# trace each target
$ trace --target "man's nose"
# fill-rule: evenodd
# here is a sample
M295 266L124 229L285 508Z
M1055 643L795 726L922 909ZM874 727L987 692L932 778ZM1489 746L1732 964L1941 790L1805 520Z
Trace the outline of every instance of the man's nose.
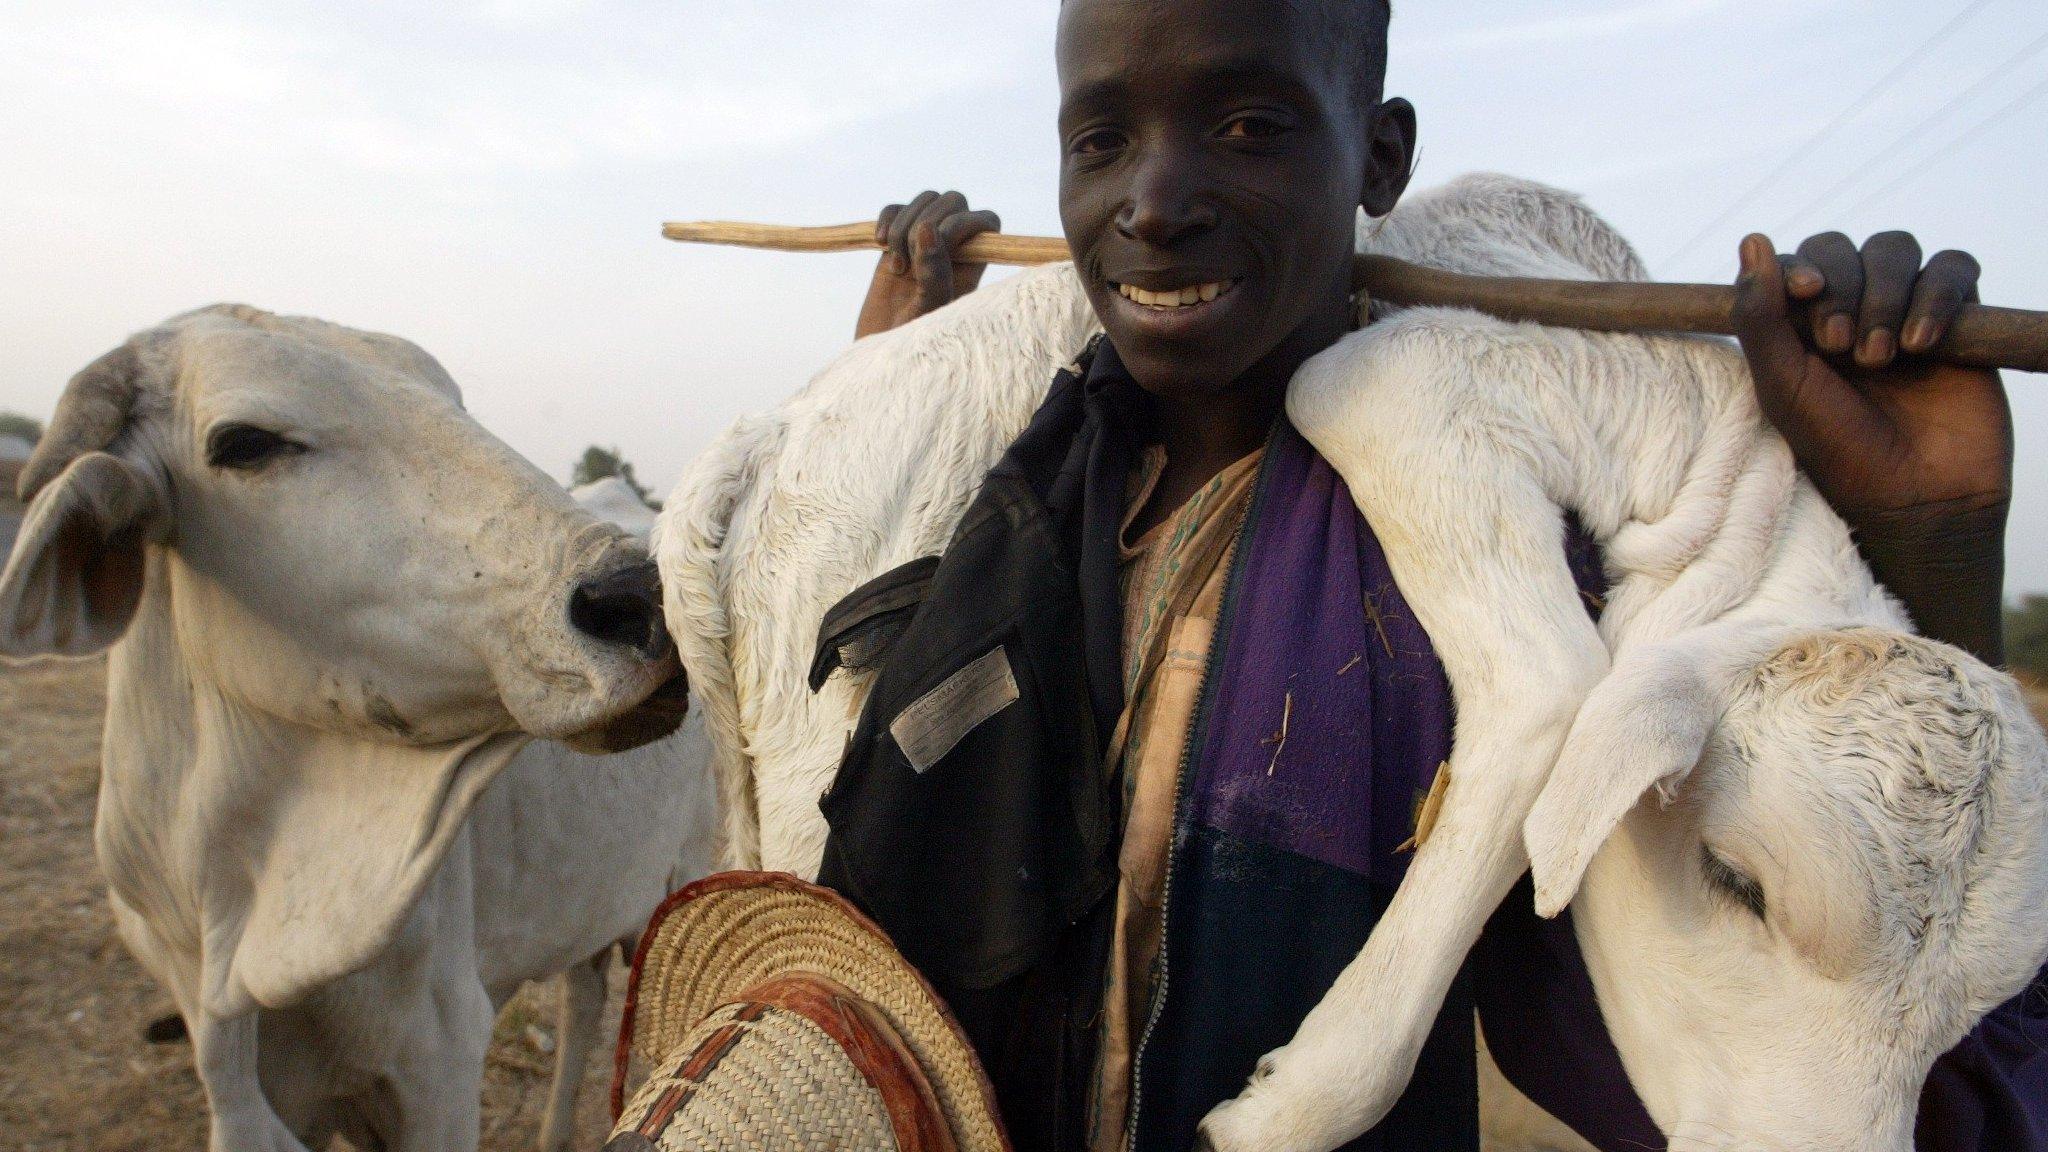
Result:
M1165 248L1216 226L1216 212L1204 192L1197 162L1182 149L1160 149L1139 160L1127 202L1118 219L1118 227L1125 235L1150 246Z

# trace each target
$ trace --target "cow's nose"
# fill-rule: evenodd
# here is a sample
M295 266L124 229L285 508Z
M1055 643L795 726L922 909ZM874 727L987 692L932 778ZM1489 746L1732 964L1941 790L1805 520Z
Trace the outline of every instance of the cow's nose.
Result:
M582 583L571 594L568 612L571 625L582 633L604 643L630 648L650 660L667 655L671 642L665 628L661 606L661 592L656 565L645 560Z

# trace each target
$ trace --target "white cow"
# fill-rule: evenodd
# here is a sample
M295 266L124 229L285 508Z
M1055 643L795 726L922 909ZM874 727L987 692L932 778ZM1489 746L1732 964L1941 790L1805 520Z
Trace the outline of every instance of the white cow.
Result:
M524 981L568 972L557 1078L544 1140L566 1145L575 1087L597 1033L607 949L636 932L665 891L708 869L718 837L700 723L659 744L589 756L526 734L572 739L594 750L631 745L675 729L683 679L663 632L645 551L475 424L441 366L406 341L240 307L215 307L179 317L134 337L74 377L21 487L34 500L0 584L0 655L111 653L97 847L122 939L175 996L209 1100L213 1152L285 1152L345 1135L360 1147L428 1152L477 1146L481 1076L495 1011Z
M617 476L609 476L571 489L571 497L588 511L618 526L644 544L648 541L657 514L625 479Z
M1209 1121L1208 1136L1227 1148L1330 1148L1373 1123L1400 1093L1447 984L1490 911L1525 866L1522 823L1561 748L1564 762L1528 829L1545 912L1580 894L1578 923L1596 987L1636 1087L1666 1131L1729 1145L1902 1149L1930 1061L2038 969L2048 940L2031 911L2047 893L2041 738L2008 680L1952 649L1918 639L1758 414L1738 353L1724 341L1561 333L1434 309L1376 322L1306 367L1290 393L1290 414L1345 477L1377 528L1405 594L1439 646L1463 721L1444 816L1368 948L1246 1094ZM836 598L889 567L940 550L979 480L1091 326L1078 284L1061 268L1028 273L850 351L775 414L739 425L685 478L655 534L671 627L705 695L736 861L815 870L825 830L813 801L829 781L867 683L840 675L812 700L803 687L818 620ZM1411 199L1361 235L1361 247L1467 272L1636 279L1642 270L1629 246L1571 196L1486 176ZM1561 508L1573 508L1605 546L1614 592L1599 631L1585 616L1561 555Z

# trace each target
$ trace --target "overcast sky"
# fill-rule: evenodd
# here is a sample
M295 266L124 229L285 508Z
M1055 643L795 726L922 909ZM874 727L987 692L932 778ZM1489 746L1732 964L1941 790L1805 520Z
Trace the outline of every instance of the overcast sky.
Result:
M191 306L232 299L405 335L448 365L483 422L559 476L587 443L616 444L661 491L719 428L790 393L846 342L872 260L683 248L657 238L662 219L723 217L820 224L861 218L924 187L956 187L1003 214L1008 230L1056 233L1052 0L648 0L474 0L462 3L11 2L0 14L0 408L45 416L66 376L131 331ZM1927 245L1979 253L1989 301L2048 309L2048 7L2037 0L1396 0L1390 90L1414 100L1423 121L1420 184L1491 168L1580 190L1630 236L1665 279L1727 278L1740 233L1762 228L1787 245L1817 229L1913 228ZM2048 377L2010 375L2021 441L2010 589L2048 591ZM1859 98L1895 69L1899 77L1872 101Z

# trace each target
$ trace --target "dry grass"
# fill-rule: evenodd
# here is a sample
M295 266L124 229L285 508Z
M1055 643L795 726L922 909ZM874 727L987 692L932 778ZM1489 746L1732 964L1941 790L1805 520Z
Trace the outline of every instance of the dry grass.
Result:
M130 956L116 935L91 847L105 678L101 661L0 668L0 959L0 1148L32 1152L160 1152L205 1147L206 1109L186 1044L152 1046L141 1039L148 1021L171 1010L171 1000ZM527 1149L536 1137L552 1069L552 1057L539 1052L531 1036L553 1034L553 988L528 987L501 1015L486 1074L482 1147L490 1152ZM579 1105L578 1147L594 1148L603 1142L609 1042L594 1055ZM606 1036L616 1034L617 980Z

